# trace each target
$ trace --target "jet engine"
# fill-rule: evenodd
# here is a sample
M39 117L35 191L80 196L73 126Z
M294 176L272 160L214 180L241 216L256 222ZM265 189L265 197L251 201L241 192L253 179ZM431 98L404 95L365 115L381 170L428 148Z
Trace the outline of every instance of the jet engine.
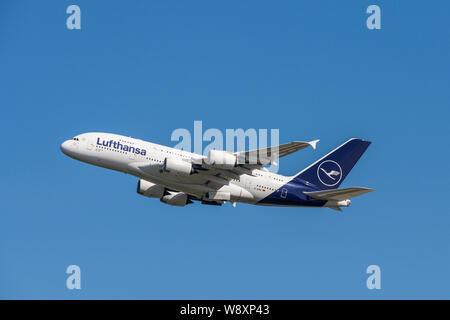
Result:
M237 160L236 156L230 152L218 150L210 150L207 157L206 162L209 165L219 168L226 169L230 169L236 166Z
M164 194L164 192L165 188L161 186L145 180L141 179L138 182L137 189L137 193L147 197L154 198L161 198Z
M165 172L168 172L173 174L184 175L189 175L194 172L193 171L192 164L182 160L170 158L166 158L163 165L163 169L161 169Z
M187 204L193 203L192 202L188 197L188 195L182 192L167 191L169 192L165 195L161 197L160 201L167 204L174 206L178 206L183 207Z

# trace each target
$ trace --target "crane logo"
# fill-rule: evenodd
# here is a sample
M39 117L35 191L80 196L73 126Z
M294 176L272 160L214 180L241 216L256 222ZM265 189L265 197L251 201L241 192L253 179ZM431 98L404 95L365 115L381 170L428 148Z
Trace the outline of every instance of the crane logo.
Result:
M341 180L342 176L342 170L339 164L336 162L332 160L325 160L318 166L317 171L317 175L319 180L323 185L328 186L334 186L338 184Z

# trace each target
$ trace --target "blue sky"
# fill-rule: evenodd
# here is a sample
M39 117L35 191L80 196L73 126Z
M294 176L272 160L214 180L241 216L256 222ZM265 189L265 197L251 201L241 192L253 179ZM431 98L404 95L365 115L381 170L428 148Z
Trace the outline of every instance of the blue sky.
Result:
M355 298L359 299L426 298L450 298L450 213L448 208L449 154L449 5L448 1L281 1L177 1L170 3L159 1L10 1L0 3L0 98L2 113L0 130L3 137L0 230L0 298L125 299L204 299L244 299ZM306 149L282 159L280 173L292 175L352 136L374 142L341 186L373 186L377 191L356 199L341 215L327 209L258 207L246 205L213 207L196 204L179 209L136 194L136 178L74 161L60 153L59 143L77 134L90 131L114 132L172 146L170 135L175 128L193 129L193 120L202 120L204 128L279 128L281 141L321 139L316 150ZM79 264L82 274L82 289L69 291L65 286L67 265ZM377 3L381 8L382 30L371 31L366 28L366 7ZM81 6L82 30L66 29L66 7L72 3ZM382 277L380 291L366 289L366 267L372 264L380 265Z

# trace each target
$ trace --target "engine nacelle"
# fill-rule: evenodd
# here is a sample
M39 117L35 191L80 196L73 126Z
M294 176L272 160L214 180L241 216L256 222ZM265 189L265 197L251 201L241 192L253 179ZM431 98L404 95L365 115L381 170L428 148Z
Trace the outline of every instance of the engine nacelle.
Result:
M182 207L189 203L193 203L191 202L193 201L189 200L188 195L182 192L177 192L169 191L168 194L164 195L160 200L161 202L174 206L178 206Z
M170 158L166 158L164 162L163 169L164 172L168 172L173 174L184 175L190 175L193 171L192 164L182 160L178 159Z
M141 179L138 182L137 189L137 193L138 193L144 196L152 198L161 198L164 194L164 192L165 188L161 186L145 180Z
M207 157L206 162L207 164L218 168L229 169L235 167L237 162L237 159L235 155L231 153L225 151L217 150L210 150Z

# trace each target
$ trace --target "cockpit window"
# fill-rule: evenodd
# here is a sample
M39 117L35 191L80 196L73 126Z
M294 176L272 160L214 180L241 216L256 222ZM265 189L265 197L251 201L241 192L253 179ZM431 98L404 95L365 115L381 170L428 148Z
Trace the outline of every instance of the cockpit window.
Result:
M74 137L73 140L78 141L79 141L79 138Z

